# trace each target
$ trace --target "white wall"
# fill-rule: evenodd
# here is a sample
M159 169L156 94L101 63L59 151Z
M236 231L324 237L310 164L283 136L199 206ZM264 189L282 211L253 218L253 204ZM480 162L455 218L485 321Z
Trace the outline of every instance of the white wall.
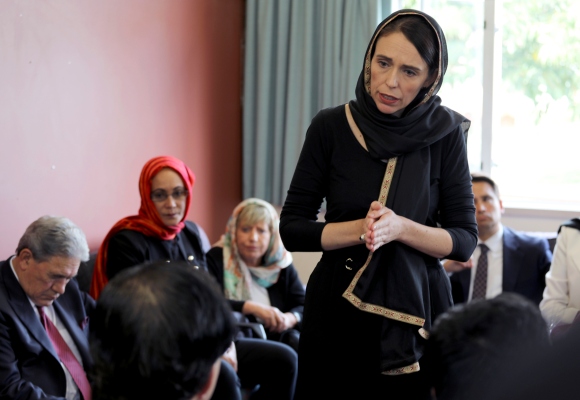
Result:
M580 216L578 212L570 211L533 210L519 209L510 208L512 209L506 209L502 219L502 221L505 225L517 230L526 231L556 232L561 223L569 219Z
M5 259L13 253L20 237L29 223L46 214L67 216L85 232L91 250L95 251L112 225L122 217L136 214L139 208L138 178L143 164L156 155L173 155L188 164L197 177L188 218L199 223L213 242L218 239L233 208L241 199L241 106L242 46L245 5L241 0L199 0L193 1L123 0L73 1L51 0L0 0L0 202L2 206L0 230L0 258Z

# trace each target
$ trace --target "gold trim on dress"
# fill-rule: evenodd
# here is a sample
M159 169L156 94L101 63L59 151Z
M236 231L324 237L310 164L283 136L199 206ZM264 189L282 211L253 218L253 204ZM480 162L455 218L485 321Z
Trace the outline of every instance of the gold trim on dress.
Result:
M372 259L373 253L369 251L369 254L365 263L357 272L342 296L353 305L362 311L371 313L402 322L421 327L418 332L421 337L428 339L429 334L423 327L426 319L394 310L378 305L364 302L357 296L353 292L356 285ZM393 157L388 160L378 200L385 207L386 203L397 161L397 157ZM348 103L345 107L348 122L355 136L366 150L366 144L361 134L357 135L360 131L353 118ZM415 362L414 364L407 366L382 372L382 374L389 375L398 375L416 372L420 370L419 363ZM348 267L345 264L346 269L353 269Z
M423 318L400 312L381 306L364 302L357 296L353 292L354 288L363 272L365 271L372 257L373 252L370 252L365 263L357 273L343 294L343 297L346 298L349 302L362 311L368 312L386 317L387 318L422 327L425 321Z
M418 362L416 362L412 364L411 365L382 372L383 375L400 375L412 373L420 371L420 367Z

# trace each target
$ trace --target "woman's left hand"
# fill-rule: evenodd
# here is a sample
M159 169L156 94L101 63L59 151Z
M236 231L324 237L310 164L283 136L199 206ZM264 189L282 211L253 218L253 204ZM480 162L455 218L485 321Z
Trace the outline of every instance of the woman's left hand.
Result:
M372 253L383 245L396 240L400 238L404 229L404 219L400 217L393 211L375 200L371 205L367 214L366 218L368 229L365 235L366 246Z

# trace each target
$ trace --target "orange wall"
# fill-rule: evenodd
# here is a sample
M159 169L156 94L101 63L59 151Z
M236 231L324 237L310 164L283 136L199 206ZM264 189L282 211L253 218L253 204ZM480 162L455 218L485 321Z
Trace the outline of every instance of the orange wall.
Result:
M243 0L93 0L79 1L57 0L3 0L0 4L0 231L0 261L12 254L26 226L43 214L66 215L85 231L91 250L96 250L109 228L120 218L137 213L139 207L138 178L142 166L152 156L167 154L182 158L197 175L189 218L197 222L207 231L211 241L218 239L234 206L241 200L241 45L243 33L244 5Z

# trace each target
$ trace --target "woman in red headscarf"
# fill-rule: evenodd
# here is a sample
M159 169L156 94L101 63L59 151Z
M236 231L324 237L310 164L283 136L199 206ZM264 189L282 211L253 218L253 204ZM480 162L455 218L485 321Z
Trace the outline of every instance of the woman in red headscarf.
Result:
M91 284L91 295L96 299L109 280L122 270L142 263L162 260L171 261L185 261L200 269L207 270L205 253L209 250L210 244L204 231L195 223L185 220L190 206L190 195L195 179L193 172L180 160L168 155L150 159L143 167L139 181L141 204L138 215L126 217L117 222L106 236L98 252ZM259 339L237 339L225 355L212 399L241 400L240 386L252 390L249 400L268 399L292 399L297 373L297 353L285 344Z
M145 262L163 260L186 260L197 267L205 268L205 253L210 247L207 235L198 225L190 221L185 221L190 205L189 197L195 181L195 175L181 160L168 156L160 156L149 160L143 167L139 181L139 189L141 197L141 205L138 215L123 218L114 225L105 238L98 252L92 279L90 293L96 300L108 281L121 270Z

